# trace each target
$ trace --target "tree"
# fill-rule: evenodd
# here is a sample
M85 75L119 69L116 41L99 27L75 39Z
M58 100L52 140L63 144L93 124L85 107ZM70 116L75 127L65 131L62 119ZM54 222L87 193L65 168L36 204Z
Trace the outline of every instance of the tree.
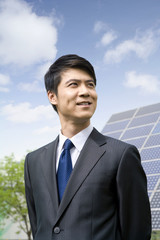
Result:
M25 197L24 176L24 159L21 159L19 162L15 160L15 158L13 154L9 156L7 156L2 160L0 162L0 211L1 219L3 218L2 217L6 219L10 218L14 222L18 224L18 231L15 233L19 234L20 230L24 232L28 235L28 240L31 240L31 229L29 221L26 203ZM3 226L1 223L1 228L3 228Z
M154 231L156 230L152 231L152 236L151 240L160 240L160 231Z

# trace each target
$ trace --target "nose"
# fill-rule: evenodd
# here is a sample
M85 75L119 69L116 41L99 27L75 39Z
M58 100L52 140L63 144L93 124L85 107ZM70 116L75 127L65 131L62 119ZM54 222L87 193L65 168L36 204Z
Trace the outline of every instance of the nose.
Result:
M86 97L90 96L89 89L86 87L88 86L82 85L79 87L79 96Z

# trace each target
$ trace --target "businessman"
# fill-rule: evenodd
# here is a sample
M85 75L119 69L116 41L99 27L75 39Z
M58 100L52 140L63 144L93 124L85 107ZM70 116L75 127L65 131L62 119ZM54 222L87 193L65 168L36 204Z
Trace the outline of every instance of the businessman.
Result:
M45 85L49 100L59 117L61 125L61 129L58 136L54 141L27 155L25 162L25 181L26 197L33 237L36 240L149 240L151 233L151 219L149 202L147 192L146 176L141 165L140 157L136 147L115 139L105 136L100 133L91 125L90 120L95 111L97 103L96 82L96 78L94 70L91 64L85 59L76 55L65 55L56 60L50 67L45 76Z

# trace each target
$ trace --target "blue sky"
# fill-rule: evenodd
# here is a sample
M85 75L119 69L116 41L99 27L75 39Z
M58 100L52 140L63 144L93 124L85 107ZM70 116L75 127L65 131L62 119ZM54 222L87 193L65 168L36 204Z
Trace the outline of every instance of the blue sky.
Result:
M159 0L136 0L132 1L124 0L53 0L0 0L0 113L1 129L0 158L9 155L13 152L17 159L25 155L27 150L33 150L51 141L57 136L60 126L57 114L53 110L48 101L46 93L44 88L43 77L49 66L53 63L55 59L65 54L74 53L86 58L92 63L95 68L97 79L98 107L95 114L92 119L92 124L100 131L113 113L124 111L135 108L160 102L160 5Z

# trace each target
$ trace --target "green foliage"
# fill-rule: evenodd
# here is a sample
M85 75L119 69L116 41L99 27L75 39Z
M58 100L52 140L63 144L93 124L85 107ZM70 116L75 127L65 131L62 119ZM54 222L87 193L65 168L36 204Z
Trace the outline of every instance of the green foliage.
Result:
M24 159L20 160L19 162L15 160L15 158L13 154L11 156L7 156L2 160L0 162L0 209L1 219L3 218L7 219L8 218L12 219L12 221L17 223L19 227L20 228L18 229L24 231L27 235L29 240L30 238L31 240L31 230L29 222L27 208L25 198L24 176ZM1 225L0 230L2 231L3 227L2 220L1 221Z
M152 235L151 240L160 240L160 231L152 231Z

